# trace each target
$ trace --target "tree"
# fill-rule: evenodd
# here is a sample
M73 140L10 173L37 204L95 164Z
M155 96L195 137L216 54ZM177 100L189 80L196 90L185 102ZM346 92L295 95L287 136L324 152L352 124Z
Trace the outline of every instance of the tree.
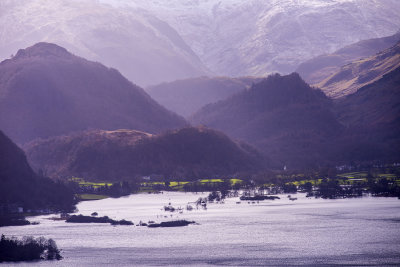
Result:
M312 184L311 182L307 182L299 187L301 187L301 188L307 192L311 192L312 190Z

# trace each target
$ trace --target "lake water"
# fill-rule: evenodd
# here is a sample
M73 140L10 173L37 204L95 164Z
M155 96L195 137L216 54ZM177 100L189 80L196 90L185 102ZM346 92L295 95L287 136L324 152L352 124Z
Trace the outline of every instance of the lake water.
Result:
M0 228L0 233L19 237L29 235L53 238L62 250L63 260L50 262L43 261L33 264L39 266L97 266L101 265L122 266L136 266L140 265L155 266L175 266L180 265L203 266L223 265L232 266L320 265L400 265L400 200L393 198L377 198L367 197L352 199L328 200L306 198L304 194L297 194L298 201L290 201L284 194L280 200L264 201L250 205L246 200L237 205L238 198L227 199L225 204L210 203L207 210L185 211L181 214L162 211L162 207L170 202L176 207L180 206L185 207L187 202L197 200L202 194L170 192L162 194L137 194L122 198L83 202L78 205L79 213L89 215L95 211L101 216L106 215L114 219L126 219L136 222L153 220L158 222L170 219L181 219L194 220L200 224L173 228L153 228L133 226L112 226L108 224L74 224L45 219L55 215L31 217L29 221L40 221L39 225ZM32 266L32 263L21 263L13 265L22 266Z

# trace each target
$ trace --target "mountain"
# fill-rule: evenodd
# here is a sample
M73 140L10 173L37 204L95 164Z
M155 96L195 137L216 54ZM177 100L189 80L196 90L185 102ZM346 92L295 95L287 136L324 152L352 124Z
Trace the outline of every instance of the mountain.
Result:
M400 66L400 41L393 46L370 57L358 60L341 67L340 70L330 76L318 84L316 85L324 91L330 97L336 98L356 92L359 88L378 80L385 74L394 70Z
M187 117L204 106L204 105L222 100L240 91L250 87L252 83L255 83L261 80L261 78L249 77L234 78L224 77L204 77L193 78L164 83L146 88L146 90L152 98L164 106L180 115Z
M339 144L345 144L347 153L341 153L340 158L345 161L356 160L363 161L368 161L378 160L382 162L400 162L400 66L396 69L384 75L378 80L359 89L357 92L335 100L336 108L339 120L346 127L346 131L342 139Z
M0 24L4 30L0 32L0 60L8 58L19 48L30 46L39 42L51 42L66 48L75 54L93 61L97 61L117 69L130 80L142 86L191 77L201 76L210 73L197 56L182 38L169 24L146 11L129 8L118 9L92 0L83 1L73 0L22 0L18 1L10 0L1 0L0 5Z
M321 55L311 59L299 65L296 70L307 83L311 84L317 84L341 69L340 67L360 59L370 57L377 53L389 48L396 44L400 39L400 32L395 34L390 36L379 38L368 39L349 45L330 54Z
M333 106L332 101L325 96L320 90L314 89L304 82L296 72L286 76L273 75L254 85L248 90L239 93L223 101L205 106L191 117L191 121L196 125L200 124L226 132L232 137L248 142L264 152L268 157L292 168L304 167L322 163L328 157L329 152L326 148L335 137L340 134L342 127L336 119L332 110Z
M2 216L3 208L14 205L28 209L41 209L50 208L54 210L70 210L74 204L74 198L72 193L62 184L54 182L47 178L40 177L35 174L29 165L23 151L16 145L0 130L0 181L1 185L0 190L0 214Z
M99 63L88 61L73 55L65 49L54 44L46 43L39 43L26 49L22 49L11 59L6 60L0 63L0 128L16 142L23 143L38 138L44 138L55 135L66 134L70 132L94 128L106 129L131 128L148 131L153 133L186 125L184 119L174 114L158 104L139 87L135 85L122 76L117 70L107 68Z
M156 135L130 130L105 131L101 130L87 131L68 136L53 137L46 140L40 140L32 142L26 146L27 155L32 165L37 169L42 169L47 174L53 177L69 177L73 176L82 177L89 180L127 180L146 175L161 175L165 178L172 177L176 179L190 179L203 178L218 175L230 175L262 168L263 158L257 151L247 145L234 142L222 133L202 127L203 128L185 128Z
M277 72L285 74L293 72L299 64L318 55L331 53L345 46L362 40L387 36L396 33L400 28L400 1L396 0L295 0L235 0L223 1L219 0L193 1L172 0L168 1L150 0L100 0L120 8L130 7L143 9L153 14L173 27L205 64L209 68L217 75L236 77L241 76L264 76L268 74Z
M149 0L88 0L84 1L72 0L1 0L0 5L0 23L4 29L0 34L0 59L8 58L17 48L26 47L38 42L51 42L67 48L75 54L120 70L122 74L132 81L142 86L152 85L175 80L206 75L213 75L234 77L243 76L265 76L273 72L288 73L294 71L299 64L318 55L331 53L344 46L363 40L391 35L400 29L399 0L372 1L358 0L250 0L246 1L238 0L222 1L218 0L196 1L173 0L169 1Z

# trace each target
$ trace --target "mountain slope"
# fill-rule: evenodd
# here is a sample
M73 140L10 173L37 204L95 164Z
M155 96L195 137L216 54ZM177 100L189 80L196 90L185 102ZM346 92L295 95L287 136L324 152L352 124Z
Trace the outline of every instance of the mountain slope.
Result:
M182 37L208 67L217 75L232 76L264 76L273 72L286 73L293 72L299 64L309 59L322 54L331 53L342 47L362 40L392 35L400 29L400 1L396 0L328 0L324 1L320 0L235 0L223 1L219 0L193 1L172 0L168 1L150 0L101 0L101 1L122 7L126 5L147 10L161 19L168 22Z
M378 160L382 162L398 162L400 159L400 66L398 68L385 75L380 79L368 85L361 88L355 93L336 100L336 108L339 120L346 126L346 133L340 142L346 145L346 152L340 155L343 160Z
M48 174L54 177L64 177L75 176L93 180L128 180L139 176L157 174L167 178L171 177L189 179L201 178L218 175L230 175L240 172L253 170L261 168L262 158L256 151L247 145L236 143L223 134L206 128L185 128L168 132L160 135L156 135L130 130L104 131L89 131L68 136L53 137L46 140L34 141L26 146L27 155L34 167L42 169Z
M309 87L298 75L294 73L286 76L273 75L253 86L248 90L237 94L223 101L205 106L190 119L195 124L201 124L224 131L231 136L248 142L264 152L267 156L291 167L304 167L323 162L328 152L325 148L333 137L341 131L341 126L336 120L331 110L332 102L320 91Z
M393 46L400 40L400 32L387 37L368 39L352 44L340 49L330 54L321 55L311 59L299 65L296 70L307 83L314 84L321 82L328 77L340 70L340 67L362 58L366 58Z
M108 129L129 128L154 132L186 125L184 119L168 111L153 100L142 89L128 81L117 70L109 69L98 63L88 61L73 55L63 48L53 44L45 43L39 43L31 47L19 50L15 57L0 63L0 127L12 138L20 144L39 137L43 138L54 135L65 134L74 131L96 128Z
M3 29L0 34L0 60L6 59L18 49L22 47L27 47L39 42L51 42L66 48L75 54L117 69L130 80L142 86L207 74L208 72L206 68L195 54L176 31L165 22L142 10L134 10L130 8L118 9L102 4L98 1L42 0L31 1L27 0L14 1L10 0L1 0L0 5L0 23Z
M400 40L397 44L373 56L355 61L342 67L339 71L330 76L317 85L320 88L330 97L336 98L356 92L359 88L378 80L385 74L394 70L400 66Z
M204 105L222 100L234 94L251 86L251 84L260 81L262 78L246 77L237 78L221 77L200 77L175 81L168 83L164 83L146 88L146 89L150 96L164 106L180 115L187 117L200 109Z
M26 209L42 209L49 208L55 210L60 210L64 209L69 210L73 207L74 203L73 194L64 185L54 182L47 178L38 177L33 171L27 161L24 152L18 147L0 130L0 208L1 206L0 215L2 215L3 210L3 205L8 206L17 205Z

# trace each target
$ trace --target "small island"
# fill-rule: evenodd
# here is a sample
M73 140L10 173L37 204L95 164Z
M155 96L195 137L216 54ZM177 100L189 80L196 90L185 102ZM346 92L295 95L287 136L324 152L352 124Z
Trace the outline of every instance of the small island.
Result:
M14 215L2 215L4 216L0 216L0 227L9 226L17 226L30 225L31 223L27 220L26 220L24 216Z
M158 223L153 223L148 225L148 227L152 228L163 227L177 227L186 226L190 224L195 224L195 222L193 221L181 220L177 220L175 221L169 221Z
M66 221L68 223L109 223L112 225L134 225L132 221L128 221L123 219L119 221L118 220L114 220L110 218L107 216L100 217L90 216L85 216L81 214L79 215L73 215L67 218Z
M24 237L20 240L14 237L8 238L2 235L0 241L0 262L7 262L44 260L61 260L62 256L60 255L60 251L57 246L53 239L47 239L43 237L36 238L32 237Z

